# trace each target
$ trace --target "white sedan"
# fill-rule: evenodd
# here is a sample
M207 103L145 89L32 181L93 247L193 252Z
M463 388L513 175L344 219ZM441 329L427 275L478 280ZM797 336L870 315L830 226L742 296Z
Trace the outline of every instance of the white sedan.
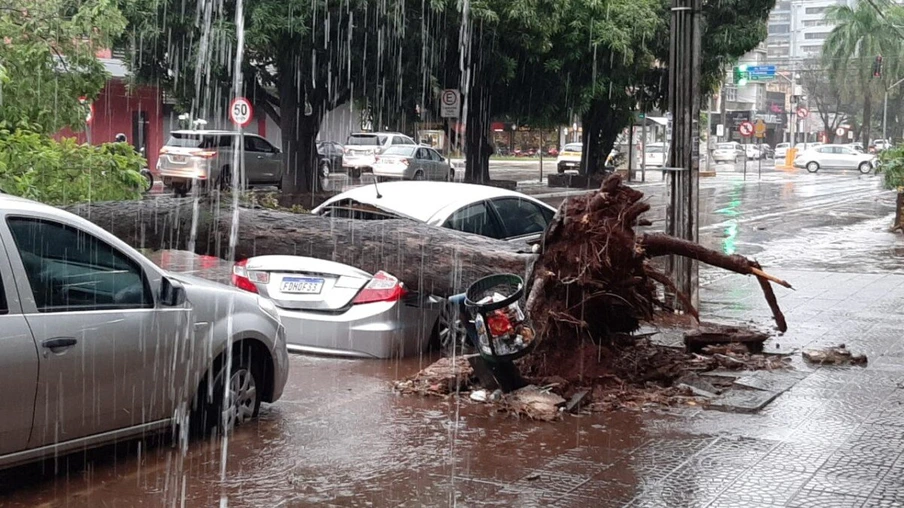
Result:
M820 169L856 169L865 174L875 168L876 158L875 154L864 154L846 145L820 145L815 148L809 149L798 155L794 162L794 167L805 168L813 174Z
M406 218L428 224L507 241L525 241L532 244L538 240L557 211L549 205L524 194L496 187L446 182L410 181L396 181L375 186L369 185L356 188L332 197L311 212L319 215L344 218L383 219Z

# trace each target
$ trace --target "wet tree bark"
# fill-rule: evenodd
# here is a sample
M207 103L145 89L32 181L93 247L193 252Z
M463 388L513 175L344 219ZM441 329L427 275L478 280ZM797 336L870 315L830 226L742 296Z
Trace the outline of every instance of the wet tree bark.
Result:
M410 289L443 296L462 292L474 281L486 275L505 272L526 276L536 255L517 252L528 247L404 220L373 221L334 219L311 215L269 210L241 208L239 214L238 240L235 253L237 260L258 255L300 255L344 263L372 273L382 269L400 278ZM199 254L225 258L232 226L231 200L224 196L220 203L215 195L200 201L194 245L191 241L193 203L191 199L160 198L152 200L100 203L70 206L68 210L89 220L136 248L189 250Z
M469 94L464 98L467 103L464 138L465 142L466 167L464 181L471 183L483 184L490 180L489 169L489 161L493 148L488 138L490 129L492 101L491 96L482 68L484 64L483 55L483 36L482 29L478 29L476 34L472 35L470 42L472 46L469 50L468 58L474 58L473 70L470 76L471 83L467 89Z
M281 64L281 71L279 85L280 111L280 128L286 166L286 172L283 178L282 190L290 194L316 192L321 188L317 173L317 157L316 142L324 110L323 100L317 100L317 94L306 92L304 85L300 85L297 75L299 71L299 59L293 55ZM310 111L305 105L310 104Z
M904 190L899 189L896 197L896 209L894 223L892 227L892 231L900 231L904 232Z

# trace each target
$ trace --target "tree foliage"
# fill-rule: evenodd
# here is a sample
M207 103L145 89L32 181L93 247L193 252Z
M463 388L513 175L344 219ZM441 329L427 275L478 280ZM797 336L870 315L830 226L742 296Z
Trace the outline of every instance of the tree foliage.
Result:
M885 13L881 13L869 2L861 2L855 7L844 5L836 5L829 8L825 18L836 25L824 42L823 57L828 69L835 75L843 74L855 76L858 82L863 103L862 114L861 142L867 147L870 140L873 102L884 93L885 88L891 84L889 79L902 69L901 60L904 40L896 25L900 25L904 18L900 7L890 5ZM890 57L884 62L884 74L880 77L873 76L873 67L876 56Z
M0 32L6 40L0 47L0 124L7 129L25 126L45 134L53 134L65 126L78 130L84 127L86 110L79 101L79 97L96 98L105 84L107 76L102 65L95 56L97 51L110 47L112 39L125 28L125 18L110 0L5 0L0 13Z
M79 144L72 137L57 141L43 134L23 128L12 130L3 127L0 131L0 188L4 192L54 205L62 205L80 202L139 199L145 181L139 172L145 162L130 145L124 143L106 144L98 146Z

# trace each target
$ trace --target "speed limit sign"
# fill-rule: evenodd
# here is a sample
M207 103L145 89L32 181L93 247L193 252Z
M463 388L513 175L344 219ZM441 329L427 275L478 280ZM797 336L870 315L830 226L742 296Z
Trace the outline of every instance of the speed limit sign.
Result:
M231 103L229 107L229 115L232 122L241 127L247 126L251 121L253 117L253 108L249 100L243 97L236 97Z

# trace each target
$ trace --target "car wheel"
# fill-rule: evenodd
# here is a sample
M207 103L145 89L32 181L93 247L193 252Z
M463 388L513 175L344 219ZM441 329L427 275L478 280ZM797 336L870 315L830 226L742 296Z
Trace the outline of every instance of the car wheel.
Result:
M565 172L565 167L561 166L559 166L558 165L557 170L559 174L564 174Z
M320 162L319 171L321 178L328 178L330 174L331 170L329 161L324 160Z
M198 390L190 423L194 434L204 436L214 432L221 435L225 432L231 432L236 427L246 423L257 416L260 411L263 375L258 363L252 362L251 349L243 348L234 353L232 364L227 377L225 355L213 383L213 389L208 397L207 384L202 382ZM224 387L228 388L224 402Z
M443 306L434 328L433 341L435 347L439 349L443 356L450 357L458 355L466 354L470 352L465 339L466 333L461 325L459 313L455 308L454 304L447 301Z
M189 189L189 185L185 182L173 182L172 186L174 197L183 198L187 196Z
M418 181L422 181L425 179L424 174L422 171L418 170L413 176L413 180Z
M232 174L230 166L224 166L220 171L217 180L217 188L222 191L229 190L232 186L231 177L232 179Z
M862 162L858 167L859 171L863 174L868 174L871 170L872 168L870 163L868 162Z
M806 166L807 171L811 173L816 173L819 169L819 164L814 161L810 161Z
M142 174L146 181L144 192L147 193L153 189L154 183L153 177L152 173L148 170L142 170Z

